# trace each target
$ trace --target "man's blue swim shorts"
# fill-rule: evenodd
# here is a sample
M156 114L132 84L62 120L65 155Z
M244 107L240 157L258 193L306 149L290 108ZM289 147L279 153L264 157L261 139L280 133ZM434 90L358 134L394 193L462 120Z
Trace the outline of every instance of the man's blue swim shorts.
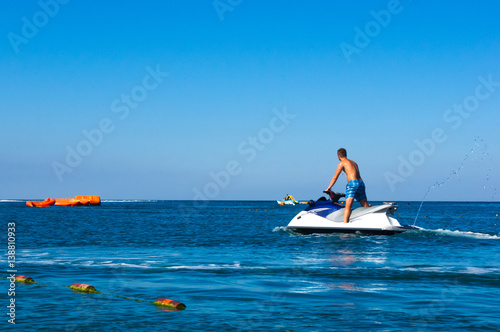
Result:
M358 201L362 201L360 200L366 199L365 186L363 181L361 180L352 180L347 183L346 188L346 199L352 197L353 197Z

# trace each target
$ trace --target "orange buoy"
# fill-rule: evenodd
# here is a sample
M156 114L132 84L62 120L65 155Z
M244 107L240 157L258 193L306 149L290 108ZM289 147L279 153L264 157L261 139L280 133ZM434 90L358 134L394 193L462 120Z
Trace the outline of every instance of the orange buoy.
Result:
M173 300L161 298L158 298L153 304L157 305L158 306L164 306L172 308L178 310L183 310L187 307L184 304Z
M89 293L97 293L98 291L91 285L80 283L73 283L70 287L70 289L77 291Z
M16 282L27 283L32 283L35 281L30 277L25 276L19 275L21 276L16 276L15 279Z

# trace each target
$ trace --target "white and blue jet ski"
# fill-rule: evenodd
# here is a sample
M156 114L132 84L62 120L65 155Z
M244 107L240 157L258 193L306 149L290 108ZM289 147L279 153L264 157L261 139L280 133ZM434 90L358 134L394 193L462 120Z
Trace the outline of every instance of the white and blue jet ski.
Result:
M406 225L402 226L394 217L394 213L399 207L393 203L368 207L361 207L353 209L348 223L343 223L344 211L345 207L337 202L341 197L345 197L345 194L328 191L324 191L330 196L330 200L323 197L316 201L309 201L308 207L293 218L288 225L287 229L303 234L324 233L356 233L367 234L392 235L410 230L421 229L418 227Z

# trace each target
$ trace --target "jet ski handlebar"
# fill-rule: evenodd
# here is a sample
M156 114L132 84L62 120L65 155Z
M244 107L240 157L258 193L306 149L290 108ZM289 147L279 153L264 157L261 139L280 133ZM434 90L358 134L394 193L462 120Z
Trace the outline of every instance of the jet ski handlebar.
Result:
M342 193L334 192L330 190L325 190L324 193L328 194L332 202L338 202L341 197L345 197L346 196L345 193Z

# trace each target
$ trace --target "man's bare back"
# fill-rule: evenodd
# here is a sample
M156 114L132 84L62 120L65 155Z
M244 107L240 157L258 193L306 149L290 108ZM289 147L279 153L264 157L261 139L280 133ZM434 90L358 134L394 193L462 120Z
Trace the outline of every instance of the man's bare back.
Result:
M370 206L367 201L364 184L359 171L358 165L354 161L347 159L347 154L345 149L339 149L337 153L340 162L337 167L336 171L327 189L328 192L336 182L342 171L346 174L347 178L346 195L346 203L344 213L344 223L348 223L351 213L352 205L355 198L358 200L363 207L368 207Z
M343 170L347 177L347 182L351 181L352 180L362 180L360 176L358 165L353 161L346 158L342 158L344 159L340 161L338 168L342 168L341 169L342 172Z
M327 190L330 190L331 188L335 183L343 170L347 177L347 182L350 182L352 180L358 180L362 181L359 170L358 166L354 161L350 160L345 157L339 157L340 162L337 167L336 171L329 186Z

